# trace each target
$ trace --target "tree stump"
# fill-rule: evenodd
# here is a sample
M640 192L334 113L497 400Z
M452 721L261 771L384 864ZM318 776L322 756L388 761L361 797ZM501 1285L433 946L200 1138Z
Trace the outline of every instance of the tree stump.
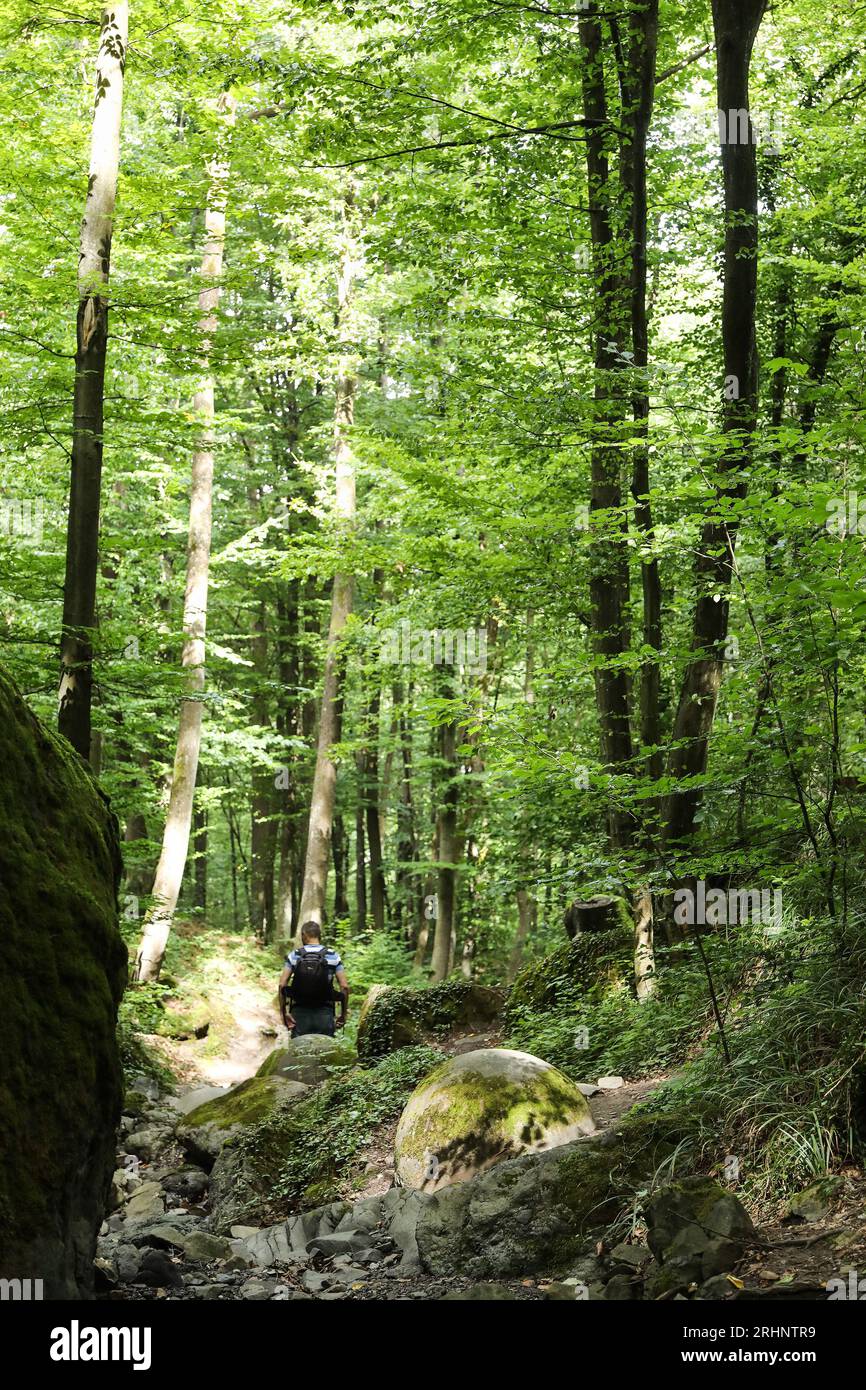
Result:
M569 905L564 916L565 929L570 939L582 933L612 930L619 925L618 902L616 897L608 895L599 895L586 900L576 900Z

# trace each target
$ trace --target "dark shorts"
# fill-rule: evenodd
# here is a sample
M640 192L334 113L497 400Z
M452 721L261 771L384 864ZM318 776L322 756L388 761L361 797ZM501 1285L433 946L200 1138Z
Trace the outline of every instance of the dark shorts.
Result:
M292 1037L298 1037L313 1034L335 1036L335 1010L333 1005L327 1004L317 1007L294 1006L290 1011L295 1021L295 1027L292 1031Z

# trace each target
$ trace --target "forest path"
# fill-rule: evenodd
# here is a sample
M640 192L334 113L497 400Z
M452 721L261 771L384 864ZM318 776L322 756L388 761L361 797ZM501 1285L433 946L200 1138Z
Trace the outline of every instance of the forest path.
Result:
M217 1086L233 1086L255 1074L261 1064L277 1042L274 1011L269 1001L263 1002L260 990L240 981L223 989L222 1004L231 1014L232 1024L225 1042L224 1054L211 1056L203 1055L197 1059L197 1064L206 1084Z
M184 924L181 932L186 956L183 967L177 971L181 983L169 1009L180 1016L207 1021L204 1036L173 1038L146 1034L145 1041L162 1056L178 1079L179 1096L202 1088L231 1087L251 1077L284 1034L280 1027L277 1006L278 955L267 953L254 946L246 936L207 934L199 924Z

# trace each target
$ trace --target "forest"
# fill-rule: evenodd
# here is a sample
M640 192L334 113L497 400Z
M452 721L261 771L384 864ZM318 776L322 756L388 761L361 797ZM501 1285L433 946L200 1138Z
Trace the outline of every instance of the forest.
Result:
M866 5L825 0L210 0L0 3L0 864L0 1293L123 1310L159 1302L485 1300L687 1303L857 1299L866 1260L866 463ZM294 1019L308 957L323 946L331 1022L320 1031Z

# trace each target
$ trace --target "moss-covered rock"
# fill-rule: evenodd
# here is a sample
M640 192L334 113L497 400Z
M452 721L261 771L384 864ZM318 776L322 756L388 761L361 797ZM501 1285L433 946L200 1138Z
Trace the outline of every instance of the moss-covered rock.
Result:
M501 1018L505 995L500 991L465 980L453 980L422 990L400 987L375 986L368 996L360 1014L357 1038L359 1055L364 1059L379 1057L400 1048L438 1039L457 1029L489 1028Z
M655 1192L645 1206L648 1244L661 1268L651 1272L648 1284L653 1296L702 1282L734 1268L756 1235L751 1219L739 1199L708 1176L694 1175L676 1181Z
M224 1145L211 1173L211 1219L214 1229L223 1234L234 1224L264 1225L297 1210L320 1207L361 1177L360 1167L352 1171L358 1157L375 1136L378 1126L397 1118L421 1076L427 1075L442 1057L429 1048L402 1049L370 1067L338 1068L323 1085L313 1088L295 1104L274 1106L252 1125L245 1126ZM268 1078L264 1084L272 1084L280 1078Z
M524 1152L550 1149L592 1132L594 1127L587 1101L575 1084L550 1064L522 1052L489 1048L451 1057L416 1088L401 1116L395 1138L395 1164L398 1181L404 1186L429 1192L470 1179L483 1169Z
M78 1297L91 1287L95 1243L114 1168L114 1131L120 1114L122 1079L115 1030L117 1007L125 980L127 955L117 928L117 892L120 864L116 823L90 772L63 739L45 729L28 709L9 679L0 672L0 1048L0 1277L42 1278L49 1298Z
M277 1075L266 1077L256 1076L241 1083L220 1097L207 1101L187 1114L176 1127L175 1133L180 1143L193 1160L210 1170L222 1149L232 1138L270 1116L278 1106L296 1101L307 1095L309 1088L302 1083Z
M510 1028L527 1011L549 1011L557 1008L557 1004L575 996L600 998L612 990L632 985L634 971L634 952L633 933L623 921L615 930L583 933L558 947L554 952L524 968L517 976L508 997L505 1013L506 1028Z
M319 1035L307 1035L297 1039L290 1039L287 1046L277 1048L268 1055L257 1072L258 1078L277 1076L303 1083L308 1086L318 1085L328 1079L333 1070L353 1066L357 1060L357 1055L353 1046L344 1038Z

